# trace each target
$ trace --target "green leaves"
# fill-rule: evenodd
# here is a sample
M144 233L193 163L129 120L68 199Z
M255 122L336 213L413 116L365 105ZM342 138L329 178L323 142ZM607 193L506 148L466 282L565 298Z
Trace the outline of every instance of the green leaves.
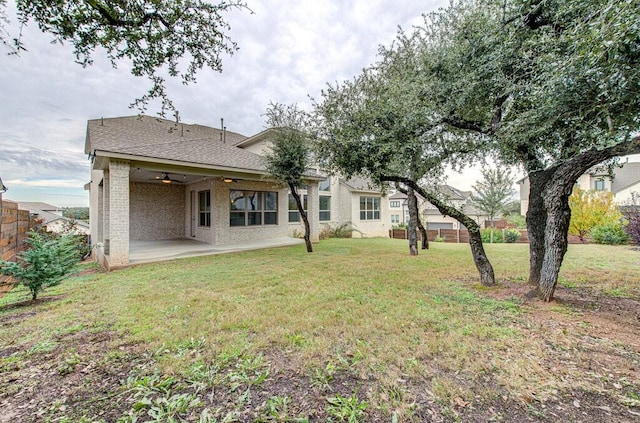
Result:
M283 183L300 186L304 175L311 163L310 157L311 151L311 125L309 115L295 105L285 105L272 102L267 110L267 123L273 132L271 149L265 153L266 166L270 174Z
M34 300L37 298L38 293L48 287L57 285L72 272L75 266L80 261L80 256L75 236L71 234L56 238L46 237L36 232L32 232L28 241L29 248L19 255L18 263L12 262L0 261L0 273L11 276L28 287Z
M161 116L168 110L175 110L166 92L164 74L179 78L186 84L196 81L196 73L205 66L215 71L222 71L222 55L236 52L237 46L227 34L231 27L222 15L234 9L247 9L246 4L240 0L234 0L211 3L203 0L173 0L112 1L94 0L80 1L58 0L17 0L18 20L23 26L33 20L42 31L53 35L55 42L73 44L76 62L84 66L92 65L94 51L103 49L114 67L122 61L129 62L132 75L149 78L153 85L145 95L132 103L143 112L151 99L160 99L162 103ZM13 46L16 53L25 49L19 37L14 40ZM0 31L4 17L4 10L0 9ZM5 7L4 2L0 2L0 8Z

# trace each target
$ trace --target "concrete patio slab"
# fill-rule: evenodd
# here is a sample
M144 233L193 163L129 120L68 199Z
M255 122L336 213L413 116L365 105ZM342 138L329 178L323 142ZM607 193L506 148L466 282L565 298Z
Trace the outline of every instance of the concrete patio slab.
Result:
M157 262L189 257L229 253L242 251L298 245L304 243L302 239L286 237L269 240L254 241L222 245L213 245L198 241L189 239L179 239L165 240L143 241L131 240L129 244L129 264L133 265L137 264Z

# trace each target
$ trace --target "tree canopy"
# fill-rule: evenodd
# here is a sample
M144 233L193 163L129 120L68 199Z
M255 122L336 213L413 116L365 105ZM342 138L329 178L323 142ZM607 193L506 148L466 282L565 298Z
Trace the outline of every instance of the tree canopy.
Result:
M240 0L223 0L215 3L203 0L123 0L115 1L93 0L16 0L17 20L22 27L34 22L42 31L51 35L56 43L68 43L73 46L76 62L85 67L93 64L93 55L103 49L114 68L122 61L131 63L131 73L136 76L149 78L152 85L147 93L134 101L132 105L143 111L152 99L161 99L161 114L175 109L164 86L166 76L180 78L184 84L196 82L196 73L206 66L215 71L222 71L222 57L226 54L233 54L238 48L229 36L230 26L223 14L235 9L247 9L246 4ZM6 0L0 0L0 40L16 55L29 50L20 33L12 38L5 29L9 18L6 13Z

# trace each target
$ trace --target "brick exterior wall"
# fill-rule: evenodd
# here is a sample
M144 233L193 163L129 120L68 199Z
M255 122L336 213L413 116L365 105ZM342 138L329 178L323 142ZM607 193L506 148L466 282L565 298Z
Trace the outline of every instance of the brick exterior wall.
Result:
M288 189L277 183L257 181L240 181L230 184L219 181L214 183L215 189L211 192L212 208L212 227L214 243L222 245L248 241L280 238L288 236ZM247 190L274 191L278 192L278 225L231 227L229 221L230 213L229 202L231 190Z
M185 186L177 184L158 184L131 182L130 187L130 206L129 223L131 240L157 240L186 238L184 216L187 209L185 203Z
M129 171L130 167L128 162L116 160L110 160L109 171L109 177L104 179L109 181L109 192L108 196L109 202L108 208L109 212L109 262L110 266L128 265L129 247L129 200L130 196L129 187Z

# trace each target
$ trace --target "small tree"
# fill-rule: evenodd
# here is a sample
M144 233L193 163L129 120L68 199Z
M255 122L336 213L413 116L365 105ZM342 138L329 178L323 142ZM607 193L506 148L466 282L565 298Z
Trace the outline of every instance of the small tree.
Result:
M480 210L488 214L491 222L491 231L490 240L493 244L494 218L509 205L511 199L514 194L513 186L514 178L511 174L510 170L497 168L493 169L486 168L482 170L482 174L483 178L472 187L474 192L471 196L472 203Z
M313 252L310 238L310 226L307 213L304 207L297 189L302 183L302 178L310 163L309 128L309 117L307 113L298 109L296 105L270 104L266 113L268 125L275 131L275 136L272 141L272 147L265 155L267 170L274 178L288 185L304 224L305 231L304 236L307 252Z
M19 254L19 262L0 261L0 273L13 277L16 283L21 283L28 287L34 301L41 291L48 287L57 285L72 272L75 266L79 262L80 256L76 243L76 238L72 235L65 235L58 238L48 238L36 232L31 232L28 240L29 248L23 252Z
M590 190L586 191L577 186L575 186L569 200L569 204L571 211L571 217L569 229L569 233L578 236L582 242L585 236L598 226L609 226L617 224L621 221L622 215L614 203L613 195L611 192L597 191Z

